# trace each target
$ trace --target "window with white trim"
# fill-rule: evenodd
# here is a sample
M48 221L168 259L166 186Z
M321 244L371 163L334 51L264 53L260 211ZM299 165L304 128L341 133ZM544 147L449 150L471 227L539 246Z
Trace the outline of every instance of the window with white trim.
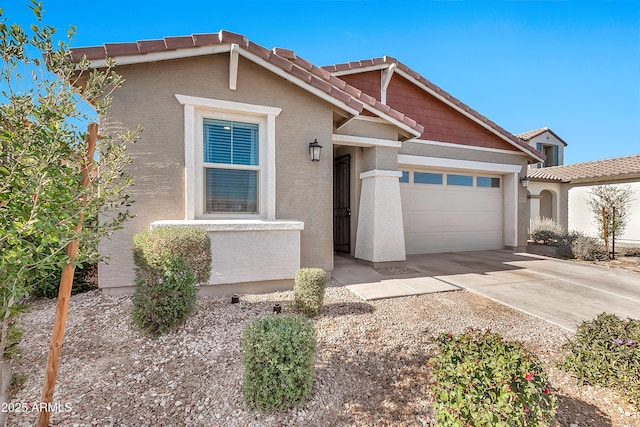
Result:
M259 152L259 124L237 122L203 118L203 152L204 184L204 214L233 212L258 214Z
M185 133L185 219L248 218L275 220L275 119L282 110L280 108L189 96L176 94L176 98L184 107Z

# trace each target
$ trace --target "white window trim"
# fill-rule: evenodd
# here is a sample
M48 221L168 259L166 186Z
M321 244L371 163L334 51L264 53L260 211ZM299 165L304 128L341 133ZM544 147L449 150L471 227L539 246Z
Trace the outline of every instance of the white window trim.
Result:
M185 152L185 220L237 218L250 219L250 218L275 220L276 177L275 162L275 119L281 112L280 108L175 94L176 99L184 106ZM258 195L258 214L227 213L213 214L204 214L203 123L203 118L209 118L259 124L259 172Z

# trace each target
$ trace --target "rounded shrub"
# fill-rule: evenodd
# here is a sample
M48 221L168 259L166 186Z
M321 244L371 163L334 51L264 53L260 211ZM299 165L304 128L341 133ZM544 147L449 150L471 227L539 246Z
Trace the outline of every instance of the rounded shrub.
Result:
M210 277L212 261L211 254L211 242L208 234L204 228L196 227L174 227L162 227L139 233L134 236L133 247L134 262L137 268L144 270L162 268L168 262L177 256L182 258L187 266L192 270L195 275L197 283L206 283Z
M253 321L245 327L242 340L242 356L244 369L243 392L246 405L264 412L274 409L290 407L304 402L311 393L313 384L316 348L317 348L315 332L310 320L301 316L273 314Z
M326 273L323 269L317 268L303 268L297 270L295 275L294 294L295 306L297 310L309 317L317 315L321 311L326 285Z
M165 333L184 321L193 310L197 291L196 284L206 282L210 276L211 264L210 239L205 230L200 228L172 227L165 227L137 234L134 238L133 250L135 269L135 285L133 318L143 331L155 337Z
M583 322L578 326L575 337L563 345L564 357L560 364L561 368L577 377L580 383L588 383L592 385L612 387L616 389L633 403L640 408L640 320L634 319L623 320L613 314L601 313L596 319Z
M518 343L506 341L498 334L471 330L458 336L450 334L442 334L435 340L439 350L432 360L432 373L434 381L433 391L436 402L436 420L438 425L455 426L547 426L553 423L557 404L556 398L550 391L550 384L539 360Z
M572 241L571 249L573 254L576 259L589 261L604 260L608 258L604 245L596 238L584 235L580 235Z
M564 234L563 228L555 221L549 218L539 218L531 221L530 228L530 236L533 241L538 242L542 242L546 244L556 241L558 237Z

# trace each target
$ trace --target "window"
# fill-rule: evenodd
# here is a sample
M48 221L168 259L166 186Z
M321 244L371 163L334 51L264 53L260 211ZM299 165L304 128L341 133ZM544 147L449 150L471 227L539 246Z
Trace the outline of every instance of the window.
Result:
M259 129L258 124L227 121L203 118L203 160L205 183L205 213L227 213L231 212L248 213L258 213L258 196L257 192L259 171Z
M402 171L402 175L399 179L399 182L402 183L408 183L409 181L409 172L407 171Z
M476 183L477 187L498 188L500 187L500 178L486 177L482 176L478 176L477 179Z
M175 94L176 99L184 106L185 140L185 219L264 219L272 220L276 218L275 199L276 188L275 169L275 130L276 118L281 112L281 108Z
M447 185L460 186L473 186L473 176L462 175L448 174L447 177Z
M414 183L425 184L431 184L442 185L443 181L443 174L433 173L414 172Z

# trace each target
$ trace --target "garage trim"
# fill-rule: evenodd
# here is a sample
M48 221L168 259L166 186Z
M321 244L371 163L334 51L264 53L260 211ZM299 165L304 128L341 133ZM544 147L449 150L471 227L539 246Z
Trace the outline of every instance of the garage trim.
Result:
M400 154L397 156L398 166L409 166L426 168L450 170L470 172L476 171L487 172L491 172L495 174L503 175L503 245L506 247L517 247L518 243L518 201L519 203L518 191L519 175L523 167L520 165L484 162L461 160Z

